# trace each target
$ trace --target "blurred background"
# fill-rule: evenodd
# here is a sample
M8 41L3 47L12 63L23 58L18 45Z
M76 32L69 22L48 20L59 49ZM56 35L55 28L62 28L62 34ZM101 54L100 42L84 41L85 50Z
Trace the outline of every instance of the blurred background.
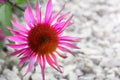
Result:
M45 71L46 79L47 80L120 80L120 0L52 0L53 4L53 12L57 12L65 3L67 5L63 11L63 12L70 11L74 16L72 20L74 24L66 29L64 33L66 35L81 37L81 41L76 45L80 47L80 50L76 50L72 51L77 55L74 57L68 54L68 58L64 59L58 57L58 63L63 66L62 68L63 72L62 74L56 71L49 66L47 66ZM4 38L7 36L12 35L7 28L8 26L12 27L12 25L10 21L12 19L16 20L18 23L25 24L23 15L23 11L26 7L26 1L24 0L7 0L11 2L4 2L0 3L0 80L42 80L41 77L41 72L40 67L36 65L35 69L34 69L24 77L23 78L24 71L25 73L26 66L19 68L17 65L19 60L15 57L7 57L6 55L14 51L14 50L7 46L5 45L9 42ZM41 4L43 13L44 13L45 7L48 0L39 0L40 4ZM36 0L29 0L32 6L34 12L35 6Z

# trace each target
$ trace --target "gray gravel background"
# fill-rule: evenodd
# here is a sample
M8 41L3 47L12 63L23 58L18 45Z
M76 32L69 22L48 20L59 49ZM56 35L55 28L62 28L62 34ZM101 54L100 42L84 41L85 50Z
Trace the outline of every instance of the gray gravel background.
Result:
M71 27L67 28L64 34L68 35L77 36L82 38L81 40L77 45L82 49L78 50L74 50L76 57L74 57L68 54L68 58L65 59L59 58L58 59L59 64L63 66L63 74L61 74L48 66L47 67L45 71L46 75L46 80L120 80L120 0L63 0L53 0L54 10L55 11L59 10L62 6L65 2L66 3L66 7L63 12L70 11L74 14L73 21L74 23ZM35 67L36 71L31 71L27 76L23 77L23 74L26 68L26 66L22 68L18 68L17 65L18 62L18 58L14 57L10 58L4 56L7 54L3 51L1 51L0 58L0 80L41 80L41 76L40 69L38 66ZM45 3L46 5L46 0L40 2L42 3L42 7ZM8 48L8 52L6 53L8 53L12 52L10 48Z

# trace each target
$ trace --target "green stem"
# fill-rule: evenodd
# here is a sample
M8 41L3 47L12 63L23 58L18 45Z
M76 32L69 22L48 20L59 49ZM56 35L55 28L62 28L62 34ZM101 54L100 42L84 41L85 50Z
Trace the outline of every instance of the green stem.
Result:
M10 0L6 0L6 2L7 2L11 5L19 9L19 10L24 11L24 9L17 5L11 2Z

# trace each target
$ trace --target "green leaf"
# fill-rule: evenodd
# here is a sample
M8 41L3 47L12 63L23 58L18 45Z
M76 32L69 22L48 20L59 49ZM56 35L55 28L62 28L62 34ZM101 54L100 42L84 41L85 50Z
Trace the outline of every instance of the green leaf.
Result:
M4 44L3 42L0 42L0 49L2 49Z
M24 0L16 0L16 4L21 4L27 2Z
M8 3L6 3L0 7L0 26L5 34L8 35L10 35L10 33L8 29L7 28L8 26L12 26L10 21L12 16L12 10L11 12L12 8Z

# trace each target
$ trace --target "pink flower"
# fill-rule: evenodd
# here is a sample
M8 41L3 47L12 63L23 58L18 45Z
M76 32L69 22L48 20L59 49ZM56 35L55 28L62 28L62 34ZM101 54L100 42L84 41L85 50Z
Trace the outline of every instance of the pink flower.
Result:
M5 2L5 0L0 0L0 4L1 3Z
M16 21L12 21L12 23L16 28L17 29L13 29L9 28L9 29L13 34L13 36L8 36L7 38L11 41L18 43L16 44L9 44L7 45L17 50L9 55L12 56L18 55L18 56L20 59L19 66L23 66L27 61L28 63L28 68L26 71L25 75L30 71L36 62L40 65L41 69L42 75L43 80L45 80L45 78L44 71L46 66L46 62L52 67L58 71L62 73L61 67L59 65L57 61L56 55L58 55L63 58L66 58L65 52L69 53L73 55L75 54L69 49L78 49L78 47L73 44L74 42L79 41L79 38L67 36L65 36L62 34L65 28L71 25L72 24L71 21L72 16L71 15L68 19L64 19L68 16L69 13L66 13L60 16L61 15L59 15L64 8L64 5L60 11L54 14L52 12L52 0L49 0L46 8L46 12L44 18L42 17L41 8L39 8L39 5L37 1L36 6L36 16L33 15L30 4L28 4L26 9L24 13L24 17L26 24L26 26L24 26L15 22Z
M5 37L5 36L0 28L0 42L3 41L4 41Z

